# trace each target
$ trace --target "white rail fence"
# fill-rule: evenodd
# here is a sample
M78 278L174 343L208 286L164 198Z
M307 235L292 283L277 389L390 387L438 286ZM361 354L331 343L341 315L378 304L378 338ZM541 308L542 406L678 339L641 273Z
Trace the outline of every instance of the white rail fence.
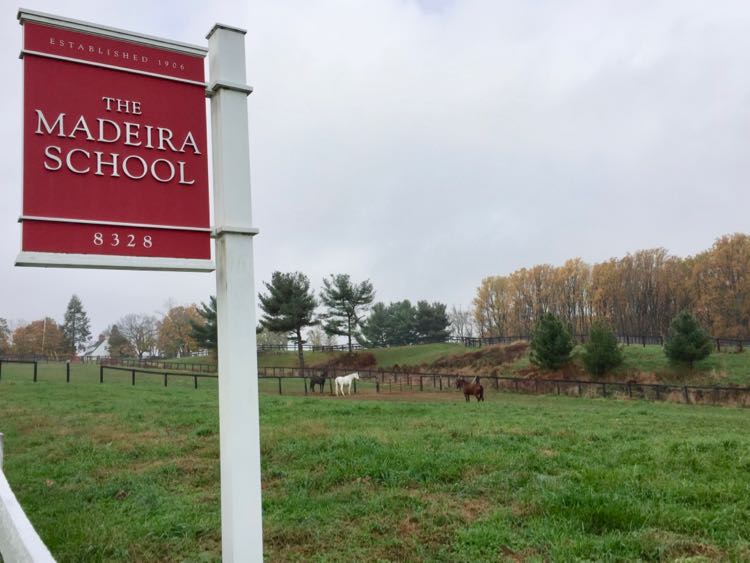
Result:
M2 470L4 438L0 432L0 560L9 563L54 563L55 560L36 532L20 506Z

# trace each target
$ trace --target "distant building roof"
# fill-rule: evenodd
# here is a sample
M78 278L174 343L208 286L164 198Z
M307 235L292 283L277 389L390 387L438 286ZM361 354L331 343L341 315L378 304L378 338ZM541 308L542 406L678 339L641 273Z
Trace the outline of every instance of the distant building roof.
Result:
M83 357L110 357L109 349L109 345L107 340L105 339L94 345L84 352Z

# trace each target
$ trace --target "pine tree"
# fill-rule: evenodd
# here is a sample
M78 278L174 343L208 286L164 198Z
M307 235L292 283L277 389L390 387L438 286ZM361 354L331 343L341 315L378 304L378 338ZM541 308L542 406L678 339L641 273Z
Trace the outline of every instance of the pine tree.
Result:
M324 321L323 328L327 334L337 336L347 336L349 352L352 352L352 337L356 338L365 312L373 301L375 296L372 282L366 280L358 284L352 282L348 274L330 275L331 280L323 279L324 286L321 295L321 301L328 311L321 317Z
M570 361L570 354L574 346L570 333L559 319L550 313L544 313L534 326L532 333L530 360L534 364L545 369L558 369Z
M596 376L600 376L621 364L624 358L622 350L618 343L616 336L609 326L600 321L595 321L592 325L589 334L589 339L584 348L584 352L582 358L587 371Z
M415 329L418 343L428 343L445 342L448 338L450 334L449 328L451 323L446 311L446 305L438 302L435 302L431 304L426 301L419 301L417 305L415 319Z
M115 358L133 356L135 352L127 338L121 333L117 325L113 325L110 330L108 340L109 355Z
M80 300L77 295L73 295L70 300L64 318L64 322L62 328L66 344L70 352L75 354L84 348L91 335L90 328L90 322Z
M192 336L199 346L211 350L216 350L218 346L217 331L217 325L216 296L210 296L208 304L201 302L201 306L197 309L204 322L200 323L191 320Z
M383 347L389 344L389 337L388 322L389 320L388 309L383 302L378 302L373 306L367 319L362 324L361 334L357 338L358 342L364 346L369 347Z
M291 339L297 342L300 371L304 369L303 342L302 329L319 323L312 318L317 304L308 277L299 272L283 273L277 271L272 274L271 284L264 282L268 294L259 294L259 302L264 314L260 321L262 327L273 332L291 333Z
M701 327L693 315L687 311L682 311L671 321L667 337L664 344L665 353L671 363L687 363L692 370L693 363L709 356L712 351L711 339Z

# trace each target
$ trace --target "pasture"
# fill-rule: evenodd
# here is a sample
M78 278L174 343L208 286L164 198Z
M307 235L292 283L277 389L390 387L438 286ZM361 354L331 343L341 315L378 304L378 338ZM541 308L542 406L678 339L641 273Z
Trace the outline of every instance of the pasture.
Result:
M483 403L465 403L461 392L421 393L418 401L401 394L278 396L271 380L261 386L261 433L265 551L268 561L430 560L435 561L683 559L738 560L750 559L750 410L643 402L491 393ZM6 434L5 472L34 525L59 561L211 561L219 559L218 410L215 381L174 381L165 389L159 377L139 379L133 388L128 374L108 375L100 386L96 366L74 368L71 385L65 383L58 364L40 365L38 384L32 383L28 366L4 366L0 386L0 430Z

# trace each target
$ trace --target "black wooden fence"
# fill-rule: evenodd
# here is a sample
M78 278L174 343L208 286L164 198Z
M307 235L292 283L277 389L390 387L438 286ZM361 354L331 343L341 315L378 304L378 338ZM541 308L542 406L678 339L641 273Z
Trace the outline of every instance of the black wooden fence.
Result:
M529 379L506 376L479 376L486 390L534 394L548 394L595 398L615 398L678 402L696 405L725 405L750 407L750 387L730 386L708 386L661 383L618 382L558 379ZM337 376L357 371L361 379L354 382L352 393L363 393L438 392L457 391L456 380L461 377L469 380L472 376L402 371L370 370L357 370L337 368L328 368L325 386L327 395L335 395L333 379ZM320 375L323 370L306 368L301 374L299 368L279 367L259 368L259 380L277 380L272 389L280 394L307 394L311 392L309 383L311 377Z

